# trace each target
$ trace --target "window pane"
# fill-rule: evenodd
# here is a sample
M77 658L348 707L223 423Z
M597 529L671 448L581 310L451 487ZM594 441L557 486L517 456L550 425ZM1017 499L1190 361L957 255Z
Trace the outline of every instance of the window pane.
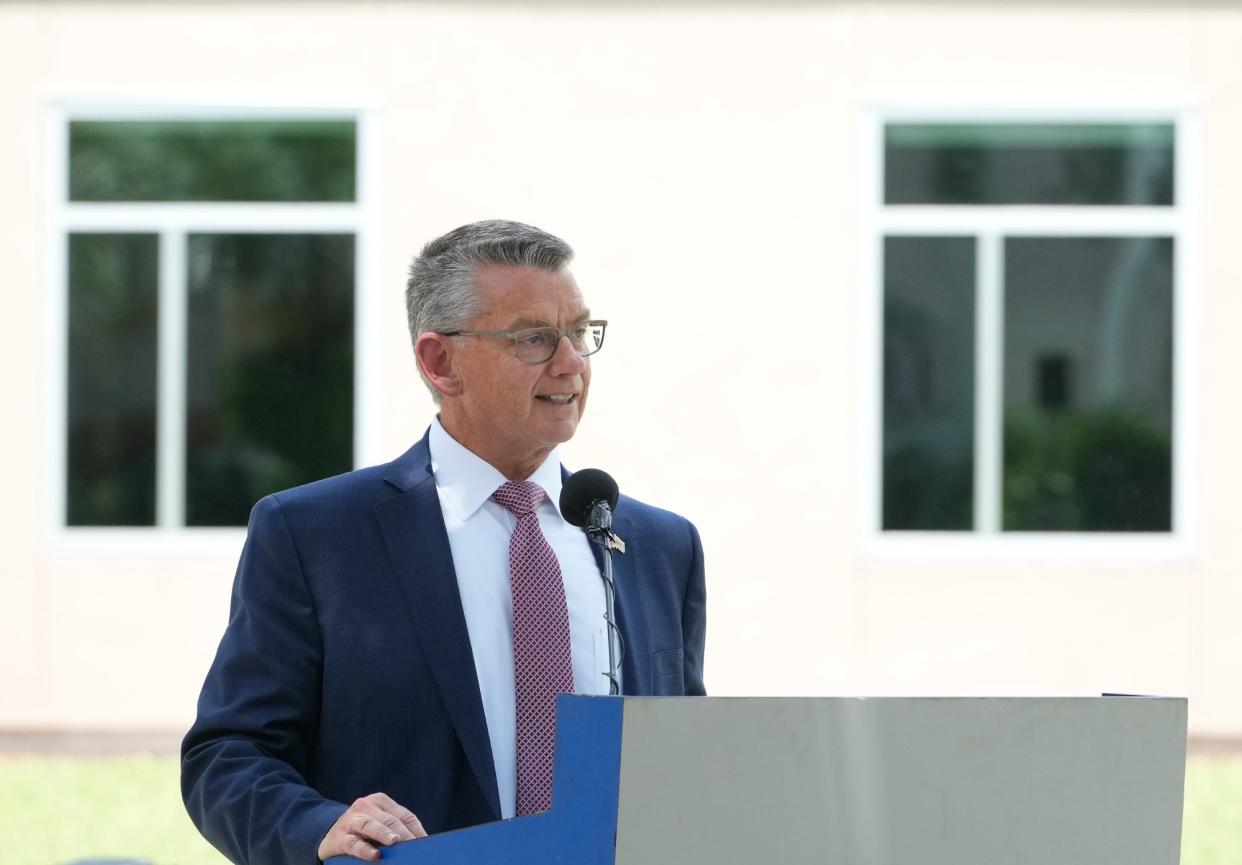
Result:
M1168 238L1009 238L1005 246L1005 388L1003 524L1006 530L1165 531L1171 530L1171 481L1173 309L1173 241Z
M351 201L355 198L355 125L354 121L216 122L77 121L70 123L70 199L76 201Z
M155 523L156 384L158 299L158 239L156 235L74 234L69 237L67 524L74 526L149 526Z
M957 204L1172 205L1174 198L1174 130L1171 124L1120 125L1080 124L1009 124L1005 125L891 124L885 130L885 202L889 204Z
M973 238L890 237L885 239L884 370L884 412L883 529L968 530L973 526L973 507L975 242Z
M354 237L350 235L191 235L189 239L189 337L187 365L187 449L186 516L188 525L245 525L253 503L264 494L352 469L354 338Z

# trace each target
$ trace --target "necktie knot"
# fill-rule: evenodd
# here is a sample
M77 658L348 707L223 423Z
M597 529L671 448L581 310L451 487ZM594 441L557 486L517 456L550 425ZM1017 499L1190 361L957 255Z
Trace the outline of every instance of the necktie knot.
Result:
M529 481L508 481L502 485L492 494L491 498L519 517L533 512L546 496L545 490L536 483Z

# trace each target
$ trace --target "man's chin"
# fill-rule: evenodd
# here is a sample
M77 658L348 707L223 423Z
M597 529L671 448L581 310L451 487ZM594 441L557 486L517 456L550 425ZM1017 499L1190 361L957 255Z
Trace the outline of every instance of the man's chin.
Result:
M578 418L576 416L547 424L541 431L540 439L553 447L571 440L575 434L578 424Z

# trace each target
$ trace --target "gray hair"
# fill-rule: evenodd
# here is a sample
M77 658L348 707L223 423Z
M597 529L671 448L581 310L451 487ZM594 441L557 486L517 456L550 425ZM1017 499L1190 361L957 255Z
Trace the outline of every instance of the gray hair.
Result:
M565 241L536 227L506 220L484 220L459 227L427 243L411 264L406 291L408 325L412 342L426 332L449 332L462 329L483 308L475 280L476 267L488 265L537 268L548 271L557 271L568 265L574 251ZM419 367L419 372L436 402L440 403L440 395Z

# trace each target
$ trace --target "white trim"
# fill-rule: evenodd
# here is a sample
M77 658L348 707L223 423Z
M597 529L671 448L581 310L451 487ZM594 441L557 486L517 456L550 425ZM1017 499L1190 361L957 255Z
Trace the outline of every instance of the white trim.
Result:
M355 386L353 459L374 454L376 394L377 340L367 338L375 315L373 294L378 248L378 164L374 110L380 103L377 99L355 96L305 99L298 95L208 95L194 100L182 92L165 96L146 93L130 98L109 93L93 98L79 93L56 101L48 110L50 216L48 234L49 359L50 427L58 436L49 456L48 476L52 484L48 519L53 547L59 552L122 553L196 550L237 552L245 529L184 526L187 293L186 250L189 233L352 234L355 238ZM67 338L68 292L67 246L70 233L152 233L160 236L157 398L157 525L152 527L67 527ZM356 122L356 194L354 202L107 202L72 202L68 201L69 123L78 120L348 120Z
M858 450L864 457L858 461L859 472L858 485L861 494L864 534L869 537L881 530L883 515L883 346L884 294L883 275L884 233L877 228L883 184L883 117L871 112L863 124L859 162L866 169L860 172L860 185L862 222L860 274L860 284L863 288L858 304L858 381L861 388L858 434Z
M1181 113L1176 129L1176 203L1183 216L1179 229L1175 234L1174 267L1174 379L1173 532L1191 544L1197 537L1198 480L1203 467L1199 462L1200 394L1199 353L1195 348L1199 331L1198 218L1196 206L1200 184L1200 161L1199 122L1197 112Z
M1064 92L1022 96L1020 105L1008 92L966 94L948 102L941 93L895 95L875 93L868 100L871 112L881 118L881 125L888 123L1145 123L1176 123L1178 118L1197 107L1197 99L1190 93L1147 93L1137 98L1132 90L1118 90L1112 93L1096 93L1084 96Z
M877 221L883 233L932 235L995 232L1008 235L1069 236L1082 235L1133 236L1169 235L1181 228L1182 216L1175 207L1013 206L961 206L888 205L880 208Z
M156 525L162 528L181 528L185 522L186 397L188 314L187 236L183 231L167 230L159 235L159 293L157 341L158 348L156 413L157 419L156 454Z
M974 531L994 534L1001 530L1003 461L1002 456L1003 443L1004 287L1004 254L1002 236L994 232L979 235L976 239L975 396L974 441Z
M219 121L242 120L264 121L299 120L353 120L360 112L380 106L378 98L365 94L315 92L315 97L307 97L303 93L221 92L188 93L183 91L161 94L147 89L130 97L111 89L94 96L77 89L72 95L52 94L50 98L66 120L97 121Z
M63 533L68 517L67 505L69 392L68 378L68 233L63 228L63 210L67 195L68 135L65 114L54 107L47 114L45 132L48 141L47 186L50 194L45 252L47 271L47 318L45 367L48 371L44 391L47 395L47 428L50 433L47 472L49 483L47 523L53 535Z
M1196 257L1195 232L1199 150L1197 118L1188 99L1134 101L1130 96L1113 100L1051 99L1014 106L1001 96L947 104L930 95L926 100L875 101L865 113L863 127L871 150L861 163L870 169L862 186L869 191L862 207L865 239L861 274L872 301L859 304L870 320L863 322L860 355L864 364L862 381L874 383L861 424L865 467L864 499L869 504L862 545L867 557L887 561L1006 561L1103 564L1185 563L1194 557L1197 455L1194 432L1198 427L1197 363L1194 350ZM967 532L885 532L882 528L882 379L883 237L898 235L973 235L981 245L989 235L997 244L992 254L979 249L980 277L1002 266L1004 236L1171 236L1175 242L1174 301L1173 520L1170 533L989 532L987 523ZM1175 131L1176 200L1171 207L1024 206L964 207L883 205L883 128L889 122L977 123L1082 122L1159 122L1172 124ZM1004 398L1001 368L985 371L976 359L977 411ZM976 321L1003 321L1003 294L996 303L980 295ZM986 451L976 463L976 505L990 494L991 477L980 477L979 460L990 458ZM1004 352L998 340L981 341L976 337L981 352ZM1000 463L996 463L996 519L999 524ZM1001 424L984 424L976 417L976 437Z
M897 564L912 563L923 565L938 563L988 563L1000 561L1037 565L1113 565L1131 568L1137 565L1188 565L1194 561L1195 551L1187 539L1175 534L1055 532L1013 532L989 534L970 532L914 532L901 531L873 535L864 546L868 558L876 562Z
M152 231L257 233L344 232L356 231L363 211L354 203L191 203L91 203L71 202L63 207L63 223L67 231Z
M220 555L235 561L246 537L246 527L75 527L67 528L62 526L56 536L56 553L62 555L86 555L91 557L113 555L128 557L138 555L161 557L172 555L183 557L191 554Z
M379 442L380 380L382 333L385 319L380 299L384 294L380 289L382 284L376 264L379 255L380 215L380 139L375 111L360 111L356 116L357 150L356 207L358 227L356 233L355 268L354 385L354 431L353 458L355 467L369 465L384 461Z

